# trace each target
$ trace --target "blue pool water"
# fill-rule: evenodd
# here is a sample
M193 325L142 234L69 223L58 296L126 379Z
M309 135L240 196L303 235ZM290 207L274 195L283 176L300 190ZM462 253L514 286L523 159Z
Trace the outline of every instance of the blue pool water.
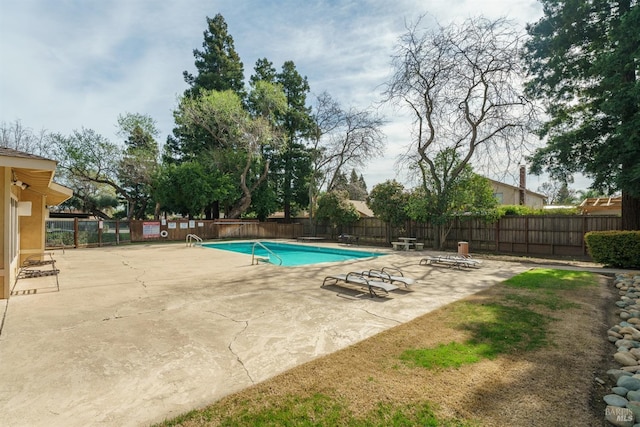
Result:
M262 258L269 258L270 262L279 266L279 259L272 254L274 254L281 258L283 266L294 266L328 262L342 261L362 258L377 257L385 254L356 250L351 250L321 247L309 245L302 245L273 242L265 242L261 241L259 246L256 241L249 241L245 242L215 243L208 243L201 245L210 248L231 251L251 255L255 244L255 256ZM265 250L261 245L265 246L269 251Z

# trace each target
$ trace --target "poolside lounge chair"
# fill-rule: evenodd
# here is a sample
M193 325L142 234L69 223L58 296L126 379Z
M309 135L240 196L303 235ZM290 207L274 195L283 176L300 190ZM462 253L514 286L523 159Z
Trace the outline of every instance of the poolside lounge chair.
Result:
M460 269L461 267L465 267L469 268L473 267L480 268L481 261L466 257L455 255L447 255L445 256L438 255L434 256L428 256L420 260L419 265L425 265L437 263L446 265L450 267L456 267Z
M51 276L55 276L56 282L56 286L59 292L58 275L60 271L55 265L55 261L51 254L48 254L50 259L44 259L44 256L34 255L30 256L24 260L15 279L15 284L20 279L27 279ZM51 268L43 268L43 267L51 266Z
M405 277L401 270L396 268L388 267L384 267L381 269L373 269L362 271L362 275L372 278L378 279L387 282L391 283L398 282L404 284L407 289L411 285L412 285L416 282L414 278Z
M326 276L321 287L324 287L329 280L329 284L336 284L339 282L343 282L347 284L352 284L367 288L371 297L381 297L377 292L382 291L386 295L390 291L397 289L399 288L394 284L366 277L361 272L350 272L346 274L338 274Z

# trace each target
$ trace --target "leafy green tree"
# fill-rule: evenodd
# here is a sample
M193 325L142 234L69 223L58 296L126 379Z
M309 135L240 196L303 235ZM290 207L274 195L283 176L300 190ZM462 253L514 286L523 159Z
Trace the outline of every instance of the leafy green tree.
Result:
M488 179L474 173L470 165L465 165L460 172L452 179L446 177L448 171L459 166L462 162L453 150L445 150L437 155L434 163L435 169L435 176L423 170L423 185L415 189L410 195L407 204L406 212L411 219L422 222L429 222L434 225L436 233L434 237L434 248L441 249L452 226L454 217L463 218L468 215L484 218L488 221L495 219L497 214L496 209L498 203Z
M306 96L309 90L307 79L299 74L293 62L289 60L283 64L281 72L277 72L272 63L265 58L257 61L250 82L253 88L261 82L269 82L277 85L283 89L287 99L287 107L280 116L276 118L275 126L284 138L282 149L278 151L269 149L265 150L265 156L271 160L270 185L276 192L284 212L285 220L289 220L293 211L308 205L308 185L311 168L311 155L305 144L305 140L313 126L309 108L306 105ZM256 110L251 98L248 103L251 110Z
M525 142L531 117L536 109L523 97L523 89L520 84L521 70L518 54L519 38L516 29L504 19L492 20L474 18L432 31L423 31L416 25L403 35L393 59L394 70L385 93L388 102L398 103L408 109L415 117L412 135L412 145L406 160L409 166L423 180L417 196L428 206L429 216L438 230L435 241L437 248L448 232L447 222L453 209L459 209L457 199L460 182L469 180L466 176L470 163L491 166L496 159L509 158L510 153L520 153ZM413 209L413 217L423 216L423 212Z
M197 98L185 97L181 99L179 108L174 113L176 123L186 130L196 132L205 131L218 147L207 152L222 173L231 175L241 190L241 194L226 211L228 218L238 218L250 208L252 194L267 177L270 162L262 158L263 146L268 145L276 148L279 144L279 136L274 131L269 114L277 114L279 110L286 108L284 94L280 91L265 90L263 94L272 94L263 101L271 105L260 110L268 114L252 116L245 110L239 97L232 91L223 92L203 90Z
M565 181L560 188L557 198L557 203L561 205L572 205L575 201L575 191L569 188L567 183Z
M261 185L256 188L252 195L252 200L246 216L249 217L256 218L261 221L265 221L270 215L278 210L280 206L278 202L277 194L273 186L273 181L265 180Z
M109 186L116 195L132 205L136 203L134 195L120 183L119 174L122 163L123 155L122 148L90 129L83 128L79 131L75 130L69 137L58 134L51 134L49 138L51 152L58 161L58 169L60 175L78 196L85 194L83 190L93 191L104 186ZM89 207L95 209L93 214L108 219L108 215L97 208L98 204L93 202L91 197L85 197Z
M409 194L405 190L403 185L394 180L389 180L373 187L372 191L367 198L367 204L372 210L376 216L387 223L387 241L391 242L390 227L395 226L399 226L406 222L409 218L406 212Z
M137 113L128 113L118 116L117 121L118 128L117 135L123 138L130 138L135 132L143 136L138 140L129 141L128 146L132 148L140 148L154 151L157 156L158 147L155 140L160 134L155 120L149 115Z
M540 136L546 138L547 145L535 153L531 171L540 173L544 168L555 178L562 179L575 172L582 172L593 179L593 187L599 191L611 194L622 190L622 228L629 230L640 229L640 105L639 63L640 56L640 5L634 0L606 1L542 0L544 16L537 22L527 27L530 39L525 46L525 57L530 78L527 88L528 94L536 97L544 103L549 119L540 129Z
M203 91L210 91L214 90L219 92L232 91L243 101L246 95L244 85L244 67L236 50L232 36L228 32L228 27L222 15L218 14L212 19L207 17L207 28L204 32L204 39L201 50L193 49L197 74L194 75L187 71L183 71L183 77L189 87L184 93L183 98L198 98ZM169 136L164 148L163 163L178 163L182 161L191 161L197 159L202 153L218 146L219 141L213 138L204 128L186 128L178 123L173 130L173 135Z
M342 233L342 226L351 224L357 221L360 217L358 212L354 205L348 201L348 193L341 191L334 191L325 193L319 197L318 202L317 216L321 219L327 219L332 225L334 232L337 228L339 233Z
M124 215L119 215L118 207L121 206L121 201L119 201L113 188L104 184L100 184L75 177L60 170L61 173L56 176L60 179L61 177L66 186L73 189L73 195L71 198L54 208L56 212L77 211L88 213L97 218L108 219L115 217L121 218ZM123 213L128 214L125 209Z
M581 202L585 199L590 198L601 198L608 197L594 189L588 189L586 190L579 190L577 191L577 195L579 202Z
M198 162L185 162L178 165L172 164L166 165L157 172L155 179L154 195L162 209L166 211L179 213L190 218L199 217L211 200L222 200L230 193L234 191L234 187L229 176L211 170L207 170L203 164Z
M158 207L152 197L152 191L154 175L159 166L159 150L158 145L154 137L159 134L155 121L149 116L129 113L118 117L119 130L118 135L126 138L125 143L126 148L121 158L117 173L121 188L128 193L127 204L127 217L142 219L149 214L155 215L156 219L159 215Z

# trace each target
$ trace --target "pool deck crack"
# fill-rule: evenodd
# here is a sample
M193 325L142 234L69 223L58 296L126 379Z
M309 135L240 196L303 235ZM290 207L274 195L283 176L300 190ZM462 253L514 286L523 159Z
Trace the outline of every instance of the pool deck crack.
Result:
M243 333L248 327L249 323L248 321L244 321L244 326L242 330L237 333L231 341L228 346L229 351L234 355L238 363L241 365L245 372L248 378L252 384L255 384L255 382L246 366L243 361L237 353L233 350L232 346L235 341L239 335Z
M368 310L363 308L361 308L361 310L372 316L376 317L377 318L386 320L391 321L397 324L401 324L404 323L395 319L379 315Z
M239 355L232 347L237 338L245 332L248 328L249 324L249 320L240 320L234 319L222 313L213 311L207 311L210 313L218 315L232 321L236 323L243 324L243 328L235 334L229 343L227 347L230 353L234 356L236 360L245 372L247 377L251 383L251 384L255 384L255 381L252 377L249 371L241 357Z

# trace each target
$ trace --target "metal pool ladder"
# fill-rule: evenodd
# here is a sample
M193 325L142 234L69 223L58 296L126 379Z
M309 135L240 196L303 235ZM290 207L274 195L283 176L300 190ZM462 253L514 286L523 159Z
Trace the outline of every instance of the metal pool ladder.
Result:
M261 261L266 262L270 262L270 258L267 258L255 257L255 250L256 246L259 246L266 250L268 253L272 255L279 260L279 264L277 265L282 265L282 259L276 254L265 246L260 242L257 242L253 244L252 249L252 265L254 265L254 260L256 265L257 264Z
M187 247L192 246L200 246L204 240L195 234L188 234L186 237L186 243Z

